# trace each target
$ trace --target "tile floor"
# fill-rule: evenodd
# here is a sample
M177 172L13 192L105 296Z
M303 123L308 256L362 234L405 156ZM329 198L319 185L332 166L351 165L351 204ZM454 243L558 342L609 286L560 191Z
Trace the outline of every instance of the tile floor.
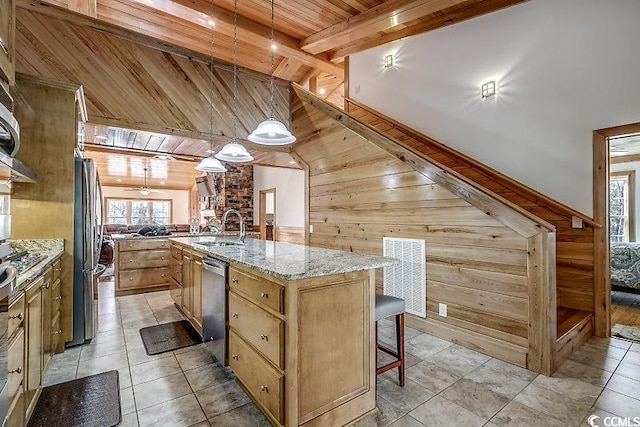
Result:
M631 417L640 417L640 345L621 340L592 338L551 377L545 377L407 327L406 334L407 365L405 388L398 387L396 370L378 377L378 412L358 422L357 426L421 427L428 426L587 426L589 415ZM237 385L231 372L215 364L202 345L154 356L146 355L138 330L142 327L182 319L166 291L114 298L112 281L100 285L98 308L98 334L90 345L69 349L65 353L55 356L45 380L45 386L113 369L120 371L121 400L123 417L122 426L268 426L266 420ZM392 322L384 321L380 326L380 339L391 343L395 340ZM381 353L380 362L386 355Z

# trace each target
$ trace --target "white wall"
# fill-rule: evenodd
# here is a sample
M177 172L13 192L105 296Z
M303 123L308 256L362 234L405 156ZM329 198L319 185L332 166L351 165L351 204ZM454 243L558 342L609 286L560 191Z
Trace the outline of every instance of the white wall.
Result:
M353 55L350 60L350 96L442 142L467 154L543 193L587 214L592 216L592 130L640 121L640 24L640 0L533 0L494 13ZM480 84L494 78L499 81L498 95L483 101L480 96ZM395 67L385 70L382 66L383 59L389 52L395 55Z
M627 171L635 171L635 189L634 193L635 197L635 241L640 241L640 172L640 162L627 162L629 163L610 164L610 172Z
M276 188L276 226L287 226L304 227L305 223L304 210L305 205L304 172L300 170L260 166L256 165L254 168L254 225L259 225L259 191L265 189Z
M133 191L126 191L120 187L113 187L103 186L103 198L115 198L119 197L126 198L153 199L172 199L172 221L176 224L187 224L189 221L189 191L185 190L162 190L164 193L152 193L146 196L142 196L139 192Z

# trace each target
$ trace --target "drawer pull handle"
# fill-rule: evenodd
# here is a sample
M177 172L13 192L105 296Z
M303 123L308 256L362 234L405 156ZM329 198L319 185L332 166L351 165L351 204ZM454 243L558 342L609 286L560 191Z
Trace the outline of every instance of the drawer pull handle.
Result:
M53 334L55 334L60 335L62 332L62 330L60 329Z
M20 374L22 373L22 369L23 368L19 367L13 370L8 371L9 374L14 373Z
M233 354L232 357L232 359L237 360L239 360L239 358L237 354Z
M46 284L41 285L41 289L49 289L50 285L48 281Z
M232 278L232 283L238 283L238 279L234 278L233 280Z
M133 277L130 277L129 280L130 282L133 281Z
M260 390L261 388L261 391L269 393L268 392L268 387L265 385L261 385Z
M9 55L9 51L7 46L6 44L2 38L0 38L0 47L5 54L5 55Z
M260 336L261 340L269 341L268 340L268 336L263 334L261 335Z
M59 295L55 297L54 300L60 300L62 299L62 295Z
M234 318L239 318L239 317L238 313L233 313L232 316Z
M21 312L16 315L9 315L10 320L11 319L14 319L23 320L24 316L22 312Z
M263 298L268 298L268 294L265 292L261 292L260 297Z
M161 256L161 260L165 260L165 259L164 255L162 258Z
M60 272L62 271L62 268L60 267L57 268L53 271Z

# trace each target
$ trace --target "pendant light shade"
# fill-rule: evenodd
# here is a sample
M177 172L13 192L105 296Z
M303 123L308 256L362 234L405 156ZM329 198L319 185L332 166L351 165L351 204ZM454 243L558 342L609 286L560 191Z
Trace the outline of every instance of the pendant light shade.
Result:
M223 161L235 163L248 162L254 159L246 149L245 147L236 142L232 142L225 145L215 156L215 158Z
M248 140L255 143L265 145L285 145L293 143L296 139L283 123L274 118L275 79L274 75L275 69L275 58L274 54L276 47L274 36L274 6L275 0L271 0L271 65L270 88L270 117L260 123L254 131L248 136Z
M286 127L283 123L272 117L261 122L253 132L248 136L248 140L255 143L265 145L283 145L292 143L296 141L296 139Z
M221 172L226 172L227 170L218 159L214 158L213 156L209 156L201 160L201 162L194 169L204 172L210 172L214 173Z

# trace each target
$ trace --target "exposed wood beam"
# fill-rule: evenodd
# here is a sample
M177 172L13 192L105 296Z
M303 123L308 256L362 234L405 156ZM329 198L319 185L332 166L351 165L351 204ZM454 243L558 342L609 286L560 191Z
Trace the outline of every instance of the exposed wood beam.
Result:
M97 15L97 0L69 0L68 4L68 8L73 11L95 18Z
M629 162L640 161L640 154L630 154L632 155L618 156L614 157L610 157L610 163L613 164L627 163Z
M385 31L419 18L462 3L468 0L389 0L379 5L323 30L304 39L299 46L304 50L314 54L328 51L381 31Z
M134 155L151 158L160 152L155 152L137 149L117 147L92 143L85 143L84 146L86 151L99 152L111 153L115 154ZM203 157L197 156L189 156L171 153L166 153L177 159L179 161L186 161L193 162L198 161Z
M384 44L407 37L450 25L520 3L529 0L485 0L481 2L472 4L463 8L451 8L440 13L435 16L431 15L422 17L414 24L390 33L364 39L358 40L334 50L330 55L330 60L334 62L339 62L349 55Z
M312 80L318 77L321 73L321 71L317 69L312 69L298 82L296 82L302 86L304 86Z
M319 69L323 72L338 76L343 76L343 69L328 61L326 57L317 57L304 51L299 48L300 41L295 38L276 30L273 35L278 48L278 53L288 58L298 61L304 65ZM228 34L232 33L234 24L233 13L219 6L212 6L210 1L202 0L174 0L173 3L186 7L209 16L214 15L217 31L223 30ZM238 39L269 51L271 44L271 28L238 15ZM165 2L155 2L151 0L144 0L144 4L160 10L164 9Z

